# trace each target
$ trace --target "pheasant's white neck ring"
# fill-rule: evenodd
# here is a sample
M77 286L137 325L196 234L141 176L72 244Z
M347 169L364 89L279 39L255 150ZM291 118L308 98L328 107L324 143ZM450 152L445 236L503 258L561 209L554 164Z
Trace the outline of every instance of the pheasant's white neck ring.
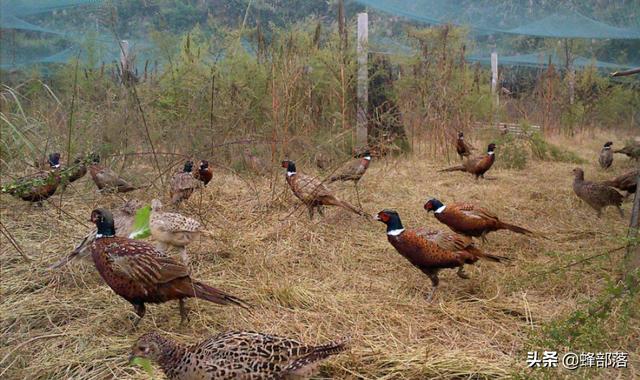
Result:
M609 150L612 148L609 146L602 148L605 150Z
M393 236L397 236L401 234L405 229L403 228L399 228L401 229L396 229L389 231L387 231L387 235Z
M492 151L488 152L488 155L494 155L494 153L495 152Z
M60 166L60 164L55 164L57 165L52 165L53 168L59 168Z
M371 161L371 156L365 156L364 159L368 161Z
M297 174L295 173L297 172L289 172L288 170L287 175L289 177L290 177Z
M435 210L434 212L437 213L441 213L445 210L446 206L447 205L442 205L442 206Z
M107 237L114 237L114 235L98 234L96 234L96 239Z

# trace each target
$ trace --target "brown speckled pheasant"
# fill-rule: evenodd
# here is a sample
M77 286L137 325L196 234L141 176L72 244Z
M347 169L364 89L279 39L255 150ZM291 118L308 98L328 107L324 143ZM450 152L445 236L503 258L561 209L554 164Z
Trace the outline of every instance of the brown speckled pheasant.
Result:
M628 195L636 192L637 184L637 178L640 173L640 169L636 169L623 174L612 179L607 181L603 181L602 184L618 189L622 191L626 191Z
M135 323L135 327L145 315L145 303L161 303L178 299L180 308L181 322L184 323L188 317L184 302L185 298L195 297L222 305L248 306L240 299L196 280L192 280L189 274L189 270L186 266L161 252L147 242L115 236L115 230L112 213L104 209L94 209L91 214L91 219L97 226L96 238L91 247L92 258L97 269L103 279L115 293L122 297L132 304L139 318Z
M465 142L463 132L459 132L458 137L456 141L456 151L460 158L460 159L464 159L464 157L467 157L471 155L471 152L474 148Z
M623 148L613 151L613 153L618 153L627 155L630 159L640 160L640 144L636 142L633 142L633 143L625 145Z
M331 192L322 182L315 178L301 173L298 173L294 162L289 160L283 160L281 166L287 169L286 180L292 191L307 207L311 219L316 208L321 215L323 214L323 206L328 205L338 206L359 215L365 215L364 213L348 203L337 198Z
M495 160L495 143L488 144L487 153L484 155L473 158L470 158L464 161L462 165L455 166L450 168L439 170L441 172L460 171L467 172L474 175L476 180L480 177L484 179L484 174L491 168Z
M312 375L321 361L346 349L346 341L336 341L317 346L308 345L292 339L261 333L246 331L229 331L209 338L197 344L187 346L154 332L147 333L139 338L132 348L131 358L138 357L147 358L159 364L168 379L192 380L212 380L259 379L263 380L302 379Z
M580 168L575 168L573 171L574 176L573 189L576 195L590 206L597 212L597 216L600 217L602 212L602 208L609 206L616 206L621 216L624 216L623 212L621 208L623 197L619 192L612 187L599 183L592 182L584 180L584 171Z
M609 141L607 142L606 142L601 150L599 157L599 162L600 166L604 169L608 169L612 164L613 160L613 153L611 147L613 143L613 142Z
M139 208L143 207L143 203L136 199L132 199L127 201L118 209L112 214L116 233L116 236L123 237L128 237L131 232L133 232L133 226L136 212ZM81 242L70 254L59 261L51 265L48 269L56 269L61 267L73 260L87 258L91 256L91 245L95 240L97 231L93 230L85 236Z
M499 262L506 258L485 253L475 246L470 239L457 235L448 233L429 231L422 229L405 229L397 212L393 210L381 210L374 219L387 224L387 238L393 247L412 264L429 277L433 286L431 292L427 294L427 300L431 299L439 283L438 273L441 269L452 268L458 268L458 276L465 279L469 278L463 270L463 264L472 264L481 258Z
M521 227L501 221L495 214L483 208L467 203L454 203L445 205L437 199L433 198L425 202L424 209L428 212L433 211L437 220L446 225L455 232L466 236L475 237L480 237L484 240L485 236L490 232L506 229L521 234L533 234L533 232Z
M109 192L118 192L123 193L132 191L141 188L132 185L128 182L120 177L112 170L99 164L100 160L100 156L94 153L92 156L92 162L89 167L89 171L94 182L100 191Z
M202 234L210 234L204 230L199 222L194 219L184 216L178 213L162 212L162 204L160 200L154 199L151 204L151 212L149 225L152 237L158 244L158 249L166 252L168 246L181 248L181 258L186 266L189 262L186 246L193 242Z
M174 206L178 206L183 201L189 199L193 192L197 189L202 187L203 183L194 177L192 172L193 166L193 161L186 161L181 172L174 174L170 183L170 192L171 202Z
M368 168L372 158L368 149L365 152L361 154L359 158L356 158L350 161L340 169L338 173L330 177L329 182L331 183L337 181L353 181L355 187L358 203L361 209L358 186L360 180L366 172Z

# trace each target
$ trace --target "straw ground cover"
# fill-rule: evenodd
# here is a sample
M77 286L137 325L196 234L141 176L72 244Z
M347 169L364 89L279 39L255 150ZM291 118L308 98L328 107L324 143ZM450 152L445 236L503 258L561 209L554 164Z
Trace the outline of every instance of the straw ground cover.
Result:
M436 173L447 163L426 158L423 145L410 158L387 158L375 161L360 185L361 200L366 211L372 214L386 207L398 210L406 227L421 226L447 229L421 208L427 196L436 196L445 202L464 200L484 205L506 220L545 234L546 240L502 232L491 234L485 249L514 259L508 266L483 261L467 269L472 279L462 280L452 271L442 271L441 286L430 304L423 298L430 286L429 280L393 250L386 240L383 225L337 209L328 209L325 218L310 221L302 207L287 218L297 204L280 175L273 197L267 179L249 179L219 172L209 187L189 201L183 212L200 218L217 237L199 242L190 248L193 276L248 300L254 307L250 312L189 299L191 322L180 328L177 302L151 306L137 331L132 328L133 308L105 285L89 261L75 262L53 273L44 269L70 250L90 227L87 221L91 209L97 206L115 207L122 201L115 196L97 196L88 177L73 185L62 199L63 214L50 204L41 209L3 195L1 220L34 261L26 263L4 239L1 246L2 274L0 378L143 379L149 376L127 364L127 356L136 336L153 329L185 342L193 342L226 329L248 329L296 337L311 344L350 335L352 348L322 365L321 378L379 379L558 377L632 378L639 375L638 319L627 320L627 335L616 337L610 347L595 347L602 351L630 351L630 369L571 373L565 370L533 371L525 369L526 352L544 332L544 326L582 308L606 291L607 279L616 277L622 253L617 251L562 270L567 264L620 246L628 223L610 208L599 221L592 210L574 196L571 188L573 164L531 161L525 171L494 169L487 175L496 179L477 182L464 173ZM601 138L586 137L568 142L589 163L584 165L587 178L609 177L595 166ZM340 184L333 186L341 197L355 203L353 187ZM616 157L612 172L619 173L632 167L625 157ZM605 322L616 328L618 309ZM154 192L131 193L148 201ZM574 347L539 347L563 352ZM309 164L298 169L310 173ZM157 366L155 378L163 378Z

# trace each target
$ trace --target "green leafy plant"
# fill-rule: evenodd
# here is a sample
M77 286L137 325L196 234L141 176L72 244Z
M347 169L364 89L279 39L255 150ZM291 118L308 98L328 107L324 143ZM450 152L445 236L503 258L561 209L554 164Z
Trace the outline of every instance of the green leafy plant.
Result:
M149 224L151 209L150 205L147 205L137 210L134 220L133 228L133 232L130 233L129 238L134 239L143 239L151 235Z

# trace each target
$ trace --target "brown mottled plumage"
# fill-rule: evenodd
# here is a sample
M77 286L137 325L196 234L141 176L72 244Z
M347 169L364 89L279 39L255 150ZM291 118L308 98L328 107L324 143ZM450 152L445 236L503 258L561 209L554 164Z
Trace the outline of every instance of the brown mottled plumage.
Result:
M133 231L133 226L136 213L139 208L143 207L143 203L136 199L132 199L127 201L118 209L113 212L113 217L116 236L123 237L128 237ZM91 245L95 240L97 231L93 230L85 236L81 242L70 254L48 267L49 270L59 268L65 265L69 262L76 259L82 259L91 256Z
M368 150L362 154L362 157L351 160L340 169L336 174L331 176L329 180L330 183L337 181L353 181L356 185L365 173L371 161L371 156Z
M488 146L487 154L473 158L469 158L460 165L440 170L440 172L461 171L470 173L474 175L476 180L480 177L484 179L484 174L491 168L495 160L495 144L491 142Z
M602 184L608 186L613 187L622 191L625 191L629 194L636 192L637 182L637 178L640 173L640 169L636 169L623 174L616 177L610 180L604 181L603 180Z
M612 187L599 183L592 182L584 180L584 171L578 167L573 170L574 177L573 188L576 195L590 206L597 212L597 216L601 217L602 208L609 206L616 206L621 216L624 216L623 212L621 208L623 197L621 194Z
M205 186L212 180L213 173L211 168L209 166L209 162L206 160L201 160L199 163L198 170L194 173L194 177L199 180L202 181Z
M446 225L455 232L467 236L484 238L487 233L504 229L523 234L533 234L533 232L521 227L501 221L496 215L483 208L466 203L454 203L446 205L436 199L430 199L425 203L424 208L427 212L433 211L437 220Z
M120 177L112 170L99 164L100 160L99 156L96 154L92 154L92 162L89 168L89 172L94 182L99 190L107 192L118 192L123 193L132 191L141 188L132 185L128 182Z
M112 213L107 210L103 209L95 209L91 215L91 220L97 225L97 233L95 241L91 245L92 259L100 275L114 292L128 301L132 304L139 318L136 322L136 326L145 315L145 303L161 303L172 300L178 300L182 323L187 319L187 312L184 303L185 298L195 297L222 305L233 305L246 307L246 303L238 298L198 281L192 280L189 274L189 269L183 264L166 255L146 242L115 236L115 230Z
M459 132L458 137L456 141L456 151L460 158L460 159L464 159L464 157L470 156L471 152L474 148L465 142L463 132Z
M636 160L640 159L640 144L635 142L630 144L629 144L618 150L613 151L613 153L618 153L627 155L630 159L634 159Z
M262 333L247 331L231 331L216 335L196 344L187 346L154 332L147 333L139 338L132 348L131 358L138 357L147 358L158 363L168 379L193 380L214 380L256 379L267 380L305 378L312 375L321 361L346 349L346 341L336 341L317 346L311 346L292 339Z
M189 199L193 192L202 186L202 182L195 178L192 173L193 163L192 161L186 161L183 168L183 171L175 173L170 182L170 191L171 203L175 206L179 205L183 201Z
M602 168L605 169L609 168L612 164L613 160L613 153L611 147L613 143L611 141L607 142L606 142L601 150L599 157L599 163Z
M457 275L462 278L468 278L463 269L463 264L472 264L481 258L499 262L505 258L485 253L475 246L470 239L457 235L448 233L429 231L421 229L405 229L397 212L392 210L383 210L378 213L375 219L381 221L387 225L387 239L395 249L410 262L430 278L433 286L426 299L430 300L439 283L438 273L440 269L451 268L459 268Z
M296 167L293 161L286 160L282 162L282 167L287 168L286 179L292 191L308 208L310 217L313 217L316 208L322 216L323 212L323 206L330 205L341 207L359 215L364 215L364 213L348 203L339 199L333 195L327 187L320 181L314 177L303 174L296 171Z

